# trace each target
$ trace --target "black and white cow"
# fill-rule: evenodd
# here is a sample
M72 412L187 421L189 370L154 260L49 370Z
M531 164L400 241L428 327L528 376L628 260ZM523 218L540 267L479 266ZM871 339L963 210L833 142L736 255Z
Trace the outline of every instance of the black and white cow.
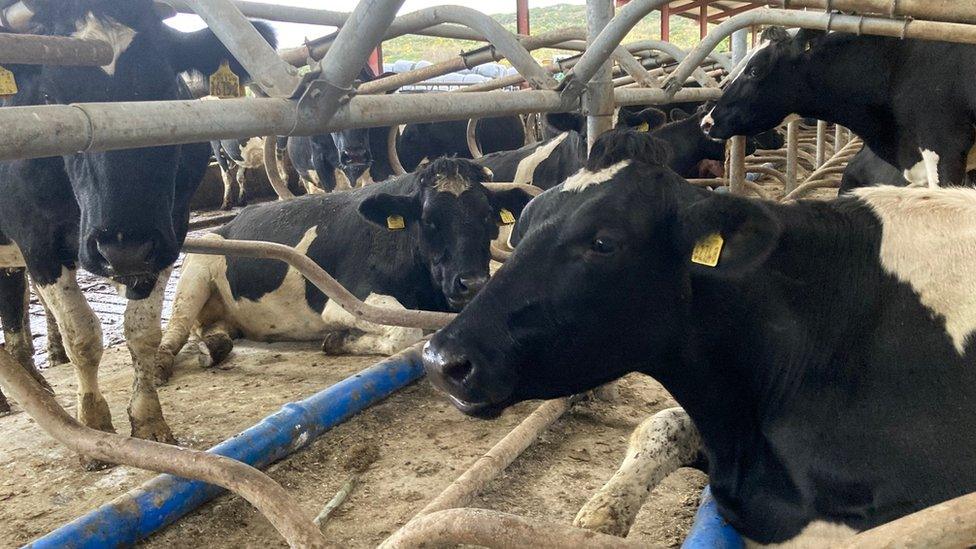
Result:
M497 237L502 209L517 216L531 197L522 190L494 190L485 184L490 174L469 160L438 159L414 173L344 193L320 194L249 207L210 238L271 241L295 247L329 272L352 293L370 303L436 311L460 310L486 283L489 275L490 241ZM189 254L185 260L170 322L160 350L171 358L182 348L193 329L199 330L214 362L219 362L232 348L231 338L241 336L257 340L324 340L323 349L331 353L393 353L420 338L419 330L376 326L353 318L285 263L270 260Z
M802 30L794 38L779 28L752 58L740 76L729 85L715 108L702 123L703 129L712 137L727 138L737 134L751 134L774 127L791 114L820 119L850 128L882 159L902 170L909 181L930 186L962 184L967 166L967 157L976 139L976 81L969 77L976 69L976 46L938 42Z
M337 189L343 190L362 186L373 181L381 181L391 176L393 172L386 157L386 144L389 128L359 129L342 130L326 134L287 138L285 147L292 165L297 172L308 193L331 192ZM360 82L367 82L378 78L368 66L364 66L359 77ZM279 148L286 139L280 138Z
M415 170L423 161L444 157L472 158L467 139L468 120L410 124L405 126L398 141L398 154L401 165L409 172ZM519 116L485 118L478 120L475 130L476 139L483 154L520 149L525 145L525 128Z
M154 359L161 335L159 324L165 282L187 231L190 199L207 167L210 152L207 143L195 145L156 147L122 151L79 153L62 157L0 162L0 229L6 268L26 266L38 290L56 318L70 358L78 374L78 418L84 425L107 431L114 430L107 403L98 389L97 370L103 347L99 323L76 282L75 273L78 267L113 280L129 299L125 315L125 333L136 371L129 411L133 436L172 442L172 434L164 422L154 384L166 373L158 371ZM116 101L172 100L190 97L177 73L194 69L209 75L231 56L209 30L184 35L164 25L150 0L68 0L37 3L34 33L99 39L111 44L116 56L104 67L11 66L21 92L3 101L3 106L14 106ZM5 326L19 314L14 309L3 319ZM243 69L232 63L233 70L243 75Z
M661 165L660 146L633 133L605 146L605 160L567 182L562 191L572 197L540 227L527 235L511 257L453 323L436 334L423 352L428 377L463 413L490 418L518 401L562 397L593 388L630 372L644 372L662 383L688 413L701 435L711 486L722 516L747 538L765 545L826 533L845 537L976 489L976 285L976 191L964 188L944 189L880 187L859 189L832 202L769 203L700 190Z
M224 187L224 191L221 209L228 210L235 206L241 206L246 205L245 194L246 170L264 168L264 152L265 138L261 137L251 137L253 138L212 141L211 147L214 157L220 168ZM236 201L233 192L235 182L237 186Z
M873 153L866 144L849 162L843 173L839 190L839 194L847 194L858 188L881 185L904 186L909 185L902 172Z
M495 181L501 181L535 185L540 188L547 189L555 186L580 169L587 155L587 142L584 136L575 131L566 131L543 141L525 146L513 151L502 151L486 155L474 161L492 171Z

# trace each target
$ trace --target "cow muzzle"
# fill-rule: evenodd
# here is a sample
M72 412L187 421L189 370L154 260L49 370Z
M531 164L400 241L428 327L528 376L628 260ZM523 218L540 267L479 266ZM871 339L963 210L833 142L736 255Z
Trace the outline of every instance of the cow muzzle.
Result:
M489 278L486 274L462 274L454 277L449 294L447 296L448 301L452 308L456 310L460 310L475 297L488 282Z
M96 235L90 238L89 249L94 252L91 259L96 263L98 274L113 277L135 277L149 275L156 271L154 264L157 257L157 244L156 239L143 237L130 237L121 232L111 231L99 231Z
M430 341L424 346L422 357L425 371L432 384L447 396L451 403L461 412L470 416L488 419L498 416L506 406L507 398L511 391L501 391L506 394L502 399L477 387L485 381L480 379L480 370L476 363L462 354L452 352Z

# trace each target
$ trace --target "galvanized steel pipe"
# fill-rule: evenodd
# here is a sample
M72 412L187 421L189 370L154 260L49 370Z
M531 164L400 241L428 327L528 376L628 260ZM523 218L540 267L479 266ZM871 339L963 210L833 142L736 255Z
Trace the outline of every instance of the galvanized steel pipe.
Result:
M694 69L723 40L736 31L756 25L775 25L894 37L964 43L976 43L976 25L972 25L918 20L894 20L885 18L764 8L735 16L720 24L703 40L696 45L664 86L671 93L681 88Z
M23 64L100 67L110 65L114 59L114 51L111 45L101 40L73 38L57 36L0 33L0 64Z
M937 21L967 23L976 23L976 3L957 0L775 0L766 2L772 6L794 8L812 8L825 10L835 10L865 14L869 13L891 17L904 17Z
M587 116L587 133L588 145L590 149L601 135L613 128L614 103L613 98L612 65L608 58L594 74L587 83L583 106ZM588 33L588 44L591 45L614 17L614 0L587 0L586 4Z

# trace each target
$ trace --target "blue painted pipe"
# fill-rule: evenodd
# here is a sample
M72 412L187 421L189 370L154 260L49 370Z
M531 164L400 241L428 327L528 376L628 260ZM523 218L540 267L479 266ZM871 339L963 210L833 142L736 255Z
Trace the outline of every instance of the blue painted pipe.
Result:
M720 516L717 505L709 487L706 486L702 493L700 506L697 512L693 526L688 536L682 545L682 549L741 549L745 546L743 540L736 530Z
M300 402L286 404L279 412L267 417L256 425L212 448L210 452L229 457L259 468L263 468L306 445L321 434L422 376L423 368L417 352L407 351L377 364L334 385ZM225 491L217 486L164 474L33 542L26 547L37 549L69 549L119 547L130 546L171 523Z

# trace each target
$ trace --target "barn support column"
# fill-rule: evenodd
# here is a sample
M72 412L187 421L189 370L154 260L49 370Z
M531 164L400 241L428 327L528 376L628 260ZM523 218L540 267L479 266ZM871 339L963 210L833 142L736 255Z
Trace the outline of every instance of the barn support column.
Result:
M729 140L729 160L727 168L729 183L729 189L732 194L742 195L746 194L745 163L746 138L742 136L735 136Z
M605 132L612 129L613 123L614 104L611 62L606 60L587 85L584 106L587 116L588 143L591 148L597 138ZM588 43L592 43L603 30L614 16L614 5L613 0L587 0L587 9Z
M816 167L819 168L824 164L826 155L826 142L827 122L818 119L817 124L816 149Z
M786 145L787 147L785 191L787 194L796 188L798 172L799 128L800 121L797 119L789 122L787 126L787 136Z

